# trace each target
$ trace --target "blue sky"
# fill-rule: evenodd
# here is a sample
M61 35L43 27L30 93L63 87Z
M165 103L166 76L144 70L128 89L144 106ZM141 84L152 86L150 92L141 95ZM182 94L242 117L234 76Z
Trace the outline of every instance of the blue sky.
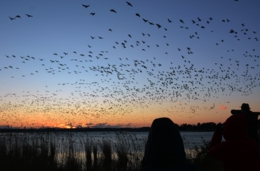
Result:
M0 86L0 115L2 119L1 125L50 125L49 123L80 125L105 123L109 125L148 125L155 117L168 116L178 123L195 123L199 121L224 121L229 114L230 109L240 107L241 103L248 102L253 110L260 111L259 104L259 65L260 1L204 0L199 1L185 0L180 1L158 0L129 1L133 7L127 5L126 1L117 0L105 1L86 0L82 1L34 1L30 0L20 1L12 0L1 2L0 9L0 42L1 46L0 57L0 76L3 82ZM34 17L28 17L24 14L29 14ZM36 119L42 117L42 122ZM90 6L85 8L82 4ZM109 10L114 9L116 13Z

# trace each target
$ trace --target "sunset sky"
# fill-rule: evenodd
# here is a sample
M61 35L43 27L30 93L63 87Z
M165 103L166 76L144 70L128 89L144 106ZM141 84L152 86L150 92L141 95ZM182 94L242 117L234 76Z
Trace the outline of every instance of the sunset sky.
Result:
M129 0L128 2L120 0L65 0L61 1L45 0L8 0L0 2L0 95L0 126L53 127L73 127L77 126L104 127L133 127L150 126L154 118L168 117L178 124L188 123L193 124L208 122L224 122L230 114L230 109L239 109L242 103L249 103L252 111L260 111L260 19L260 0L157 0Z

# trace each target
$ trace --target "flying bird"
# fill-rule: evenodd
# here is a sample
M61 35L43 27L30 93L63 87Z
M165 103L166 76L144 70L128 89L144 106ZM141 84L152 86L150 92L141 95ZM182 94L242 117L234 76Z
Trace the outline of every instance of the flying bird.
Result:
M161 25L160 24L156 24L157 27L160 28L161 28Z
M33 16L29 14L24 14L28 17L33 17Z
M91 5L86 5L82 4L83 7L87 8Z
M147 22L149 21L143 18L144 23L145 22Z
M131 3L126 1L127 5L133 7L133 5Z
M114 9L109 10L112 12L117 13Z
M232 28L229 33L234 33L235 32Z
M9 16L10 20L14 20L15 18L10 17Z

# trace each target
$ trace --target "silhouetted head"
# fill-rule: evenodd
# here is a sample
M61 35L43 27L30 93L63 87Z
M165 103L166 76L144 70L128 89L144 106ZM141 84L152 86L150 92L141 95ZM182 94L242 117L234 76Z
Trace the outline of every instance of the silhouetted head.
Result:
M249 104L245 103L244 102L241 106L241 110L247 111L251 111L250 110Z
M168 118L158 118L153 121L145 149L145 153L143 161L143 166L150 164L153 165L163 165L166 163L175 163L181 162L186 160L186 154L185 154L183 142L178 129L176 125Z

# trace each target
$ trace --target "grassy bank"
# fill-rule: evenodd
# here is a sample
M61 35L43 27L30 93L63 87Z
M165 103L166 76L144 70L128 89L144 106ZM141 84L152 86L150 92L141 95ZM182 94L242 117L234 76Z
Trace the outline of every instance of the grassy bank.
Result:
M143 156L143 148L145 144L145 139L139 139L133 134L121 132L122 133L116 133L116 138L115 143L105 139L96 141L93 137L89 138L78 137L78 141L75 141L74 137L69 134L64 136L61 140L54 135L47 134L43 135L31 134L27 133L23 134L14 134L10 133L6 134L0 138L0 165L1 171L36 171L34 170L43 171L85 171L83 170L92 171L135 171L139 170L141 161ZM206 142L200 147L194 147L191 153L187 156L190 162L194 163L202 170L220 170L221 164L213 159L207 154L208 150L208 142Z

